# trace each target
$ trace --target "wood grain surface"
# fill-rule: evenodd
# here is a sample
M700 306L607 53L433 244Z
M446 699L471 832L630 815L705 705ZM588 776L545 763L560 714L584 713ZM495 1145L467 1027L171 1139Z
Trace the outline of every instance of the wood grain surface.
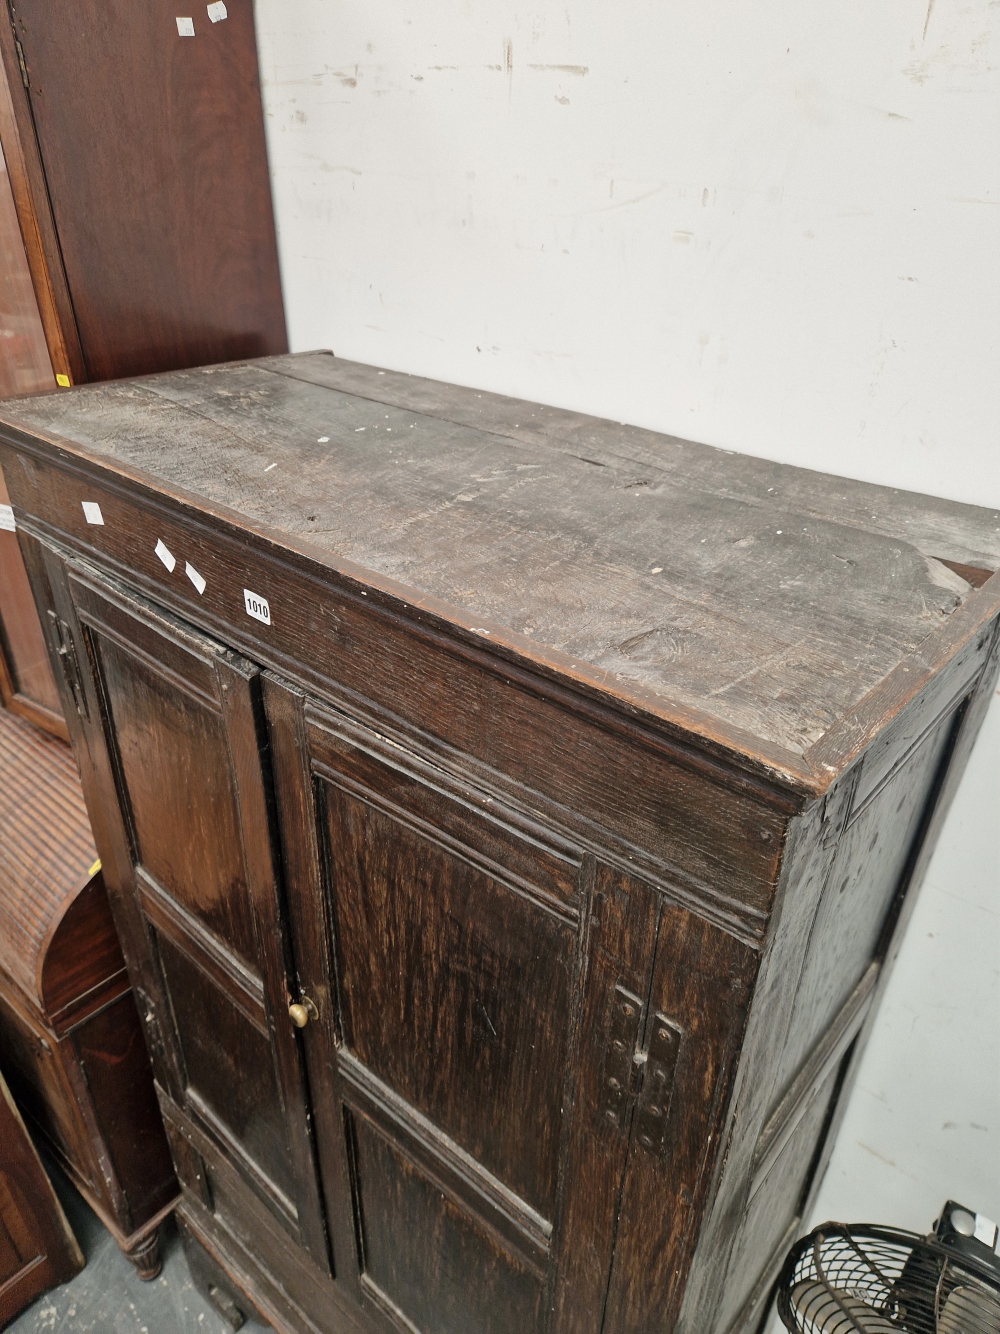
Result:
M311 355L185 372L6 406L0 438L32 590L60 634L66 668L58 678L129 967L134 977L183 1191L182 1216L220 1271L283 1331L449 1334L748 1334L758 1326L776 1266L808 1207L946 800L996 678L1000 545L994 513L802 472L640 431ZM103 524L88 524L81 502L100 505Z
M12 0L10 18L24 58L25 91L8 29L4 42L13 113L24 155L25 217L37 218L64 336L78 336L82 356L63 358L74 382L229 358L282 351L287 347L271 203L251 0L230 0L225 21L212 23L200 5L193 38L179 35L174 7L161 0L137 8L118 0L108 4ZM71 304L61 299L60 280L65 282Z
M6 711L0 710L0 869L0 966L13 976L26 994L40 999L44 994L43 968L54 929L91 876L97 854L73 755L67 746Z
M391 581L394 587L448 606L467 628L527 650L551 650L623 697L667 699L799 755L811 748L974 593L940 557L991 570L1000 564L1000 519L994 512L829 478L594 420L482 396L473 391L415 382L342 363L323 353L96 386L67 402L57 395L6 406L8 422L61 438L116 467L140 470L169 490L199 495L276 536Z
M4 1144L0 1162L0 1324L4 1325L43 1291L67 1279L84 1267L84 1259L4 1080L0 1074L0 1140Z

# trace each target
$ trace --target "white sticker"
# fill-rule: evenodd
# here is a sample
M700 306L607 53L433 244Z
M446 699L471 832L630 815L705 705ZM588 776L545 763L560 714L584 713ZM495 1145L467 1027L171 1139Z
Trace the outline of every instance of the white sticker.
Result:
M155 553L160 560L169 572L173 572L176 564L176 559L163 542L162 539L158 539L157 543L154 549Z
M81 502L86 520L88 524L104 526L104 521L100 506L97 502Z
M179 36L184 37L188 36L193 37L195 33L193 18L189 17L177 17L176 20L177 31Z
M997 1235L997 1224L988 1218L977 1213L975 1217L975 1224L974 1237L992 1249Z
M5 504L0 504L0 530L13 532L16 531L15 521L12 506Z
M226 19L228 15L225 3L221 0L215 0L217 2L207 5L207 13L212 23L216 23Z
M185 562L185 573L200 595L204 593L206 586L206 580L190 562Z
M248 589L244 589L245 609L249 616L267 625L271 624L269 605L266 599Z

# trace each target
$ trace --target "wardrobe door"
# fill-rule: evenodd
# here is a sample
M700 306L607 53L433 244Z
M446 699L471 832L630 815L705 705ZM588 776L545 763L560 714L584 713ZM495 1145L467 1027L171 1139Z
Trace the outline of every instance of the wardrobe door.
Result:
M221 1161L231 1182L234 1167L244 1187L327 1272L328 1253L311 1152L304 1081L288 1007L287 969L267 792L257 727L258 671L253 665L121 587L83 568L71 568L63 587L73 605L51 616L89 744L101 799L94 829L163 1097L163 1109L174 1140L195 1146L198 1155L177 1154L181 1179L190 1176L190 1161L204 1161L187 1185L218 1210L224 1193L212 1186L213 1163ZM229 1201L232 1227L241 1223L239 1206Z
M614 1237L615 1208L629 1136L628 1102L660 907L650 888L597 864L563 836L484 790L265 674L264 688L273 752L301 994L316 1016L304 1029L328 1209L340 1254L354 1256L353 1273L342 1263L337 1278L352 1284L357 1301L403 1328L433 1334L505 1334L549 1330L586 1334L600 1330Z

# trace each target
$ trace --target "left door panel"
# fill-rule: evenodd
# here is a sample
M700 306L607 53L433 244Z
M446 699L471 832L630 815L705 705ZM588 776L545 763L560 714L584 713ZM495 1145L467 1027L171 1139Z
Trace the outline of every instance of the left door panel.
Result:
M49 558L44 560L53 597L47 619L72 697L64 701L80 721L91 765L95 834L140 1008L180 1176L222 1225L239 1229L242 1208L264 1209L324 1276L331 1274L331 1260L314 1171L305 1081L296 1039L288 1018L288 964L266 770L259 743L258 672L254 665L88 567ZM229 1185L236 1174L254 1199L234 1199Z

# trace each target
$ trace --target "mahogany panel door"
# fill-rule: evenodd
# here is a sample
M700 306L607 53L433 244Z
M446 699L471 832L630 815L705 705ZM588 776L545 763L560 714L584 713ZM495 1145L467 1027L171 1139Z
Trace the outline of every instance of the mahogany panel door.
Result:
M329 1268L328 1252L313 1163L301 1063L288 1016L287 969L265 779L260 760L257 715L258 669L125 589L80 570L70 570L67 582L75 627L57 615L57 632L70 649L80 682L76 695L103 799L106 829L94 830L164 1103L167 1122L180 1134L192 1128L237 1170L247 1187L324 1272Z
M487 787L459 763L445 769L358 721L318 704L267 673L264 682L302 998L316 1010L303 1031L329 1215L343 1282L353 1284L358 1302L383 1312L394 1327L426 1334L597 1334L604 1323L620 1196L630 1159L664 1189L661 1203L683 1238L724 1060L715 1059L719 1035L734 1019L731 995L718 1008L704 986L685 1000L685 970L703 964L706 938L724 936L680 909L667 909L654 889L610 866ZM669 1013L649 1003L658 935L663 939L660 973L674 973L676 985L659 988ZM699 1024L698 1007L720 1017Z
M4 1080L0 1074L0 1258L0 1328L45 1290L65 1281L84 1267L84 1259Z
M72 378L104 379L286 351L287 347L264 133L252 0L184 7L162 0L9 0L0 19L0 53L5 59L22 148L30 164L39 158L44 177L31 179L35 211L57 235L43 237L48 267L68 289L62 335L83 352Z

